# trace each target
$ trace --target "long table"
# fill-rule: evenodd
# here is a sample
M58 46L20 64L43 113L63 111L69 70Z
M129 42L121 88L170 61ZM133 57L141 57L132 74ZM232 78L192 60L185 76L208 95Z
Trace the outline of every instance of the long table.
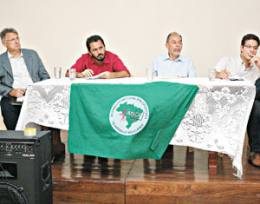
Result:
M233 81L217 80L211 81L206 78L178 78L174 79L155 79L154 81L160 80L188 84L194 84L199 86L199 90L193 102L178 128L170 144L174 145L187 146L210 151L214 151L226 154L232 159L232 164L236 171L235 175L241 179L243 173L242 160L243 147L247 123L253 103L255 95L255 86L249 82L245 81ZM153 83L145 78L128 78L105 80L93 80L79 79L71 80L67 78L61 79L51 79L33 84L27 91L16 129L23 130L28 124L33 123L48 127L58 128L59 129L68 130L69 124L69 108L70 86L73 83L105 83L128 84L134 84Z

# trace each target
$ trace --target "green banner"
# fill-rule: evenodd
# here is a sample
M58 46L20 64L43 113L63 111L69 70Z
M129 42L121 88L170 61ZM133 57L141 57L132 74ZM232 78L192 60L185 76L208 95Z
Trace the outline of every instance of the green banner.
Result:
M198 90L198 86L166 82L154 82L143 84L72 84L70 98L69 131L68 145L70 153L83 154L110 158L127 159L132 159L147 158L160 159L167 147L181 121L193 100Z

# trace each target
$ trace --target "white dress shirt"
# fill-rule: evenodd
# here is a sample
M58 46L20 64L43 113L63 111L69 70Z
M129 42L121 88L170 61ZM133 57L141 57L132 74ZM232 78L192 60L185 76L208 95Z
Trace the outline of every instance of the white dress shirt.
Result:
M33 82L30 76L24 60L22 52L21 55L18 57L14 57L9 53L8 52L8 56L12 69L14 81L13 84L13 88L27 88L28 86L33 84Z
M215 71L220 72L226 69L230 74L229 78L242 78L245 80L251 81L253 84L260 76L260 72L259 68L255 65L251 66L253 67L246 68L244 64L244 63L240 57L235 57L237 58L231 57L225 57L221 59L220 60L215 67Z

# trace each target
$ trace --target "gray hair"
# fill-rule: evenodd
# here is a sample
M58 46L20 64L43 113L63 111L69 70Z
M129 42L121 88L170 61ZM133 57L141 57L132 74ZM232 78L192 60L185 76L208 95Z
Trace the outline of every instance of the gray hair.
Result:
M166 42L167 44L171 36L177 36L181 38L182 41L182 37L179 33L175 32L170 32L172 33L169 33L166 39Z
M3 41L7 33L14 33L18 35L18 32L13 28L6 28L2 30L0 34L1 40Z

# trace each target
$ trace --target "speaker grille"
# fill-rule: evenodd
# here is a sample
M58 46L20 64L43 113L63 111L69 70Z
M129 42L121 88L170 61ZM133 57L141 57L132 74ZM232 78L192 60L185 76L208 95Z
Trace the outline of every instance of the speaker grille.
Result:
M28 201L25 194L24 193L23 188L19 187L9 183L5 182L0 182L0 203L3 204L28 204Z

